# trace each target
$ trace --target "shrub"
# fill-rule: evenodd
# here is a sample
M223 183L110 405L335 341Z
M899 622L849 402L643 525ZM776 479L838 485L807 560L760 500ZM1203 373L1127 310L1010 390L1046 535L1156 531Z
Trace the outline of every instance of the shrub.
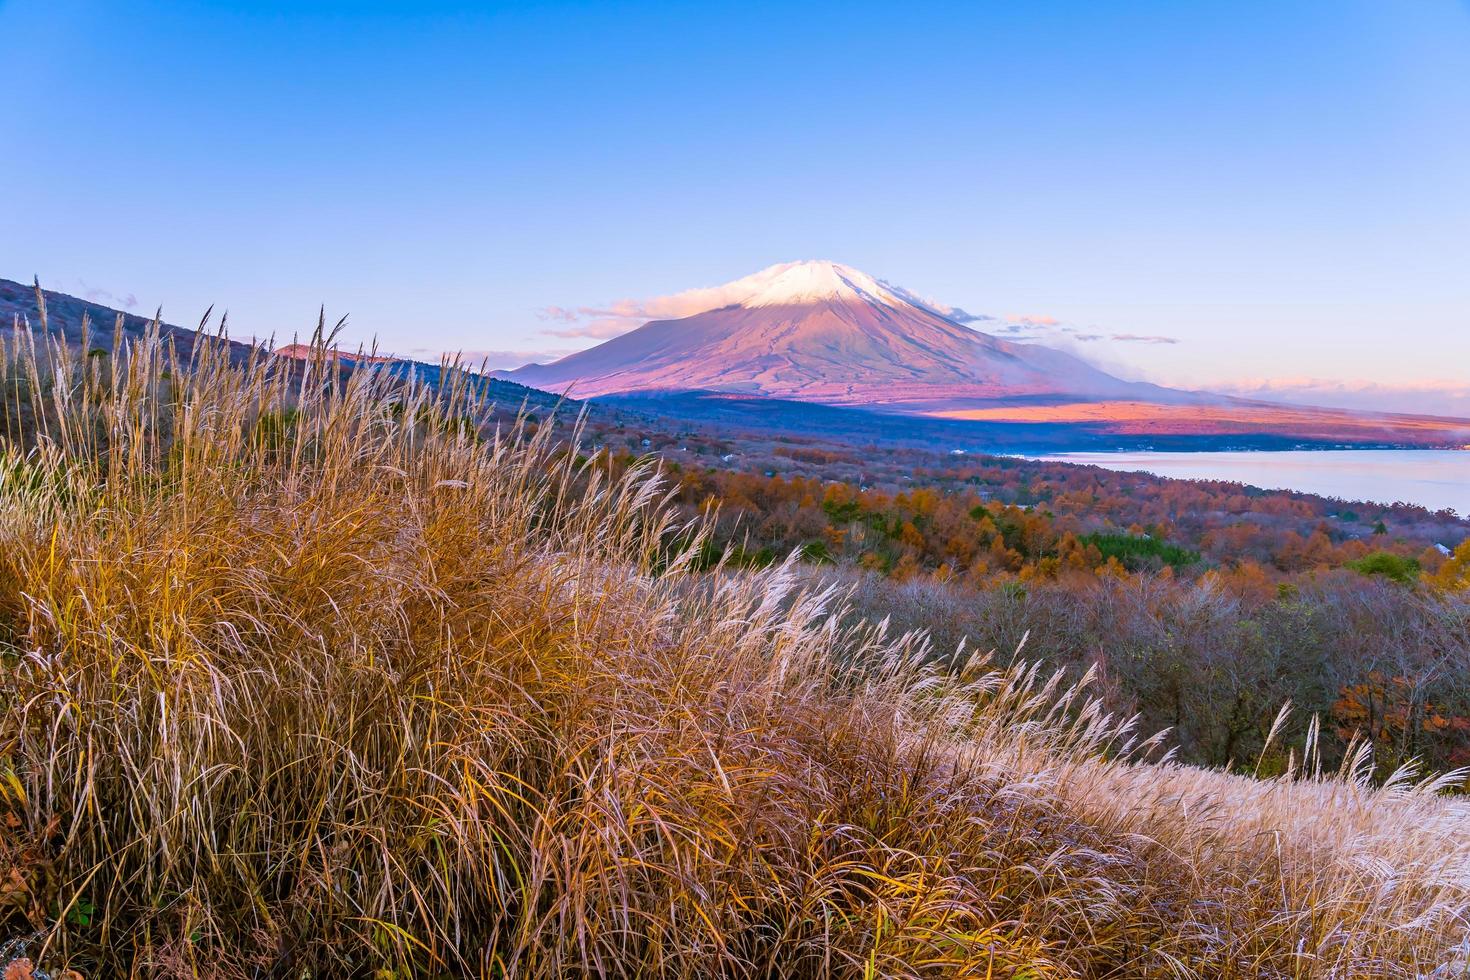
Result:
M1412 584L1418 580L1420 572L1420 563L1413 558L1380 551L1369 554L1359 559L1346 562L1345 566L1365 576L1382 576L1403 584Z
M1117 558L1130 570L1136 570L1150 564L1180 567L1200 562L1200 553L1151 537L1139 535L1097 532L1079 537L1081 544L1095 546L1104 558Z

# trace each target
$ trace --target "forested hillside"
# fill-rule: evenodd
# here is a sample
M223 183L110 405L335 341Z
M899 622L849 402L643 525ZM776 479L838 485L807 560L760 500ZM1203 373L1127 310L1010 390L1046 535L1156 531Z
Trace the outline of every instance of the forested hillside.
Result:
M615 473L635 462L635 451L659 453L669 467L684 514L707 517L714 531L698 559L704 566L766 567L793 554L824 577L859 583L864 611L936 633L948 646L966 635L1006 661L1029 631L1028 652L1081 671L1099 669L1110 708L1141 715L1150 728L1171 728L1184 759L1212 765L1254 763L1281 705L1290 701L1298 712L1278 736L1284 749L1299 748L1316 716L1323 726L1323 752L1338 759L1355 737L1371 738L1379 761L1389 769L1414 757L1441 770L1470 763L1470 692L1460 680L1470 672L1470 527L1457 515L1410 505L1351 502L1219 482L1187 481L1015 458L961 458L892 450L762 444L737 437L708 447L689 435L621 437L615 429L600 438L633 443L608 462Z

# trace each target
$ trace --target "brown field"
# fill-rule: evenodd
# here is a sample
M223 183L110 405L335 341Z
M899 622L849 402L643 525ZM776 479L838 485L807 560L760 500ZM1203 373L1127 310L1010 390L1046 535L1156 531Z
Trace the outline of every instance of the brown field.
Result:
M962 646L937 658L921 636L843 620L840 592L803 590L790 563L763 572L693 571L704 530L675 536L660 475L644 464L613 480L599 458L579 462L548 426L481 435L467 394L402 387L376 373L318 372L316 362L234 364L203 343L181 364L151 338L108 355L77 357L19 335L0 349L5 447L0 456L0 954L20 977L33 965L95 977L623 977L1385 978L1463 975L1470 894L1470 812L1406 770L1374 781L1361 745L1339 772L1319 772L1312 747L1266 779L1160 762L1155 740L1037 665L1001 670Z

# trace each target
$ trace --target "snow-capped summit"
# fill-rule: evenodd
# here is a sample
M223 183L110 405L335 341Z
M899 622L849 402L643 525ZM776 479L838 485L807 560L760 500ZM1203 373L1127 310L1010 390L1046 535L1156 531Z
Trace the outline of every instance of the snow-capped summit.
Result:
M749 308L810 303L825 300L862 301L896 305L902 301L877 280L851 267L825 260L808 260L774 265L729 284L719 291L730 296L735 304Z
M901 288L849 266L828 260L805 260L775 264L745 277L718 287L690 290L678 296L692 305L691 312L705 312L727 306L758 307L807 304L823 301L865 302L896 307L915 305L947 316L958 311L923 299Z
M1165 390L1119 380L1060 350L1002 340L960 324L952 308L922 300L907 290L831 260L781 263L721 286L679 294L703 311L682 318L652 321L631 332L549 364L524 367L507 375L525 384L584 397L654 391L724 391L836 404L856 404L928 411L961 401L985 401L1014 396L1057 395L1156 398Z

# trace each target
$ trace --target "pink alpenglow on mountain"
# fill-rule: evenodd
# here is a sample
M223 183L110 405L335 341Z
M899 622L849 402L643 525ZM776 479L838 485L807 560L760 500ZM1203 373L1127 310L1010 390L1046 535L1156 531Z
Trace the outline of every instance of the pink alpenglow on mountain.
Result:
M600 345L544 365L528 365L506 375L522 383L583 398L647 392L709 391L924 412L961 408L969 403L1030 396L1176 401L1190 396L1151 385L1123 382L1064 352L1042 346L1006 341L969 328L906 291L847 266L824 260L779 264L708 293L726 304L678 319L656 320Z
M780 264L721 287L680 294L681 300L706 300L711 308L677 319L655 320L600 345L543 365L529 365L503 375L529 386L581 398L697 392L867 408L876 411L1144 438L1187 436L1223 439L1270 437L1318 443L1460 446L1470 437L1470 424L1460 420L1283 405L1121 380L1061 350L1000 339L960 323L964 315L846 266L824 260Z

